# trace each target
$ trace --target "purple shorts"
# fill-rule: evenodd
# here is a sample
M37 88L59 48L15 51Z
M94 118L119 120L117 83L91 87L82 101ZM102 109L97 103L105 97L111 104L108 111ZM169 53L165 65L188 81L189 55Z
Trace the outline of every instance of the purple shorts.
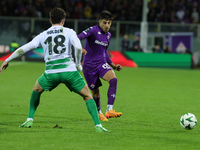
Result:
M109 70L113 70L112 69L109 65L108 63L101 63L100 65L99 63L97 67L96 64L94 68L94 66L84 65L83 68L84 77L85 77L87 83L90 90L93 90L101 86L102 86L102 84L100 80L100 78L104 78L103 77Z

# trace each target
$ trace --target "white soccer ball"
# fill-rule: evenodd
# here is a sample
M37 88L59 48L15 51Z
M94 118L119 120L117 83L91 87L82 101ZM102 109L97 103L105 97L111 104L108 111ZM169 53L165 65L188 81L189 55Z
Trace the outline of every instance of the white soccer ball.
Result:
M197 119L194 114L190 113L185 113L187 114L182 115L180 119L180 123L183 128L189 130L195 128L197 124Z

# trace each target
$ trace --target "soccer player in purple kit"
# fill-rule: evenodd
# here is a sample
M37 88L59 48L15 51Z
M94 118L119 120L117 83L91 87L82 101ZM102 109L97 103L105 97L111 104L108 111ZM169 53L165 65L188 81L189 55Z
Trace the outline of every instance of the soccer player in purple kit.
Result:
M119 64L115 65L111 60L108 53L107 49L109 45L111 36L111 34L109 30L111 26L113 18L111 13L109 11L105 10L101 12L99 20L99 25L94 26L90 27L84 31L79 34L78 37L80 40L85 39L85 50L83 48L83 53L86 50L83 60L83 70L84 76L91 91L93 95L93 99L95 100L99 113L99 116L100 120L104 121L108 121L109 120L106 118L119 117L123 114L121 112L117 112L113 109L113 105L115 101L116 94L117 88L117 79L115 74L112 68L115 70L120 71L123 67ZM105 115L101 112L100 95L101 97L99 87L103 85L102 84L100 80L100 78L104 79L105 81L109 82L109 86L107 94L108 99L107 104L107 109Z

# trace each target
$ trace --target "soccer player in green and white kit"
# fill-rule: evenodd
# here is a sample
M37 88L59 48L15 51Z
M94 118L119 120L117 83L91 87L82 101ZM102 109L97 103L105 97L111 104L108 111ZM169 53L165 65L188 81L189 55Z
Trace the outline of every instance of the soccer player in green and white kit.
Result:
M64 27L65 20L66 14L64 10L60 8L54 8L49 12L50 18L50 22L52 26L38 35L30 42L22 46L15 51L10 57L5 60L1 66L0 71L4 70L8 67L8 63L15 58L16 58L33 49L37 48L38 46L42 46L44 50L45 72L40 76L36 82L31 95L30 101L28 118L20 127L30 128L33 124L33 120L35 112L38 106L40 101L40 97L43 91L50 91L57 87L60 83L64 83L68 87L70 91L73 91L81 95L86 103L87 108L95 124L96 132L109 132L107 129L103 128L100 122L96 105L90 93L87 85L84 80L81 76L78 71L82 71L82 66L80 65L82 54L82 47L80 41L77 36L75 31L71 29ZM72 44L74 46L75 50L76 63L73 61L71 48Z

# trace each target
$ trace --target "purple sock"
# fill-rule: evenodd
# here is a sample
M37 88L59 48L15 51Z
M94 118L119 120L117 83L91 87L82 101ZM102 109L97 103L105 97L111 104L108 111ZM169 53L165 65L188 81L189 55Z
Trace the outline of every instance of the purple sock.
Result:
M101 110L100 97L94 97L93 95L93 98L96 104L98 111Z
M108 99L108 103L106 104L111 105L113 105L115 100L117 88L117 78L114 78L110 80L109 83L110 85L107 93Z

